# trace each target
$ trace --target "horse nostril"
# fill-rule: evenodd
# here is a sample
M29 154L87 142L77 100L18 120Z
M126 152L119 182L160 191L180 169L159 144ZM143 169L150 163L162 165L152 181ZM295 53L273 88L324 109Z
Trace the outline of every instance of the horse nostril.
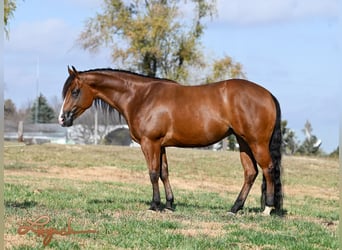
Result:
M58 120L61 125L64 123L66 119L64 118L66 118L64 113L60 115Z

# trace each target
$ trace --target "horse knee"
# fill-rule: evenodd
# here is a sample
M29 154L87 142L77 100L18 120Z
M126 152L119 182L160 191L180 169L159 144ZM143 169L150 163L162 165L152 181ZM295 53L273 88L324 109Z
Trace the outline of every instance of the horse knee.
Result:
M149 173L151 182L154 183L158 182L160 176L158 172L156 171L150 171Z
M248 183L254 183L255 180L258 174L258 170L256 169L252 169L254 170L246 171L245 172L245 181Z

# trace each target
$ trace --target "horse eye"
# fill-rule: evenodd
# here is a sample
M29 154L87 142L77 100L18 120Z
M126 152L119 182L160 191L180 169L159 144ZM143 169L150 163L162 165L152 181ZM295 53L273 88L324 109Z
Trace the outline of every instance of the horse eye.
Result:
M80 89L74 89L73 91L72 89L71 95L72 93L72 97L76 98L76 96L77 98L80 92Z

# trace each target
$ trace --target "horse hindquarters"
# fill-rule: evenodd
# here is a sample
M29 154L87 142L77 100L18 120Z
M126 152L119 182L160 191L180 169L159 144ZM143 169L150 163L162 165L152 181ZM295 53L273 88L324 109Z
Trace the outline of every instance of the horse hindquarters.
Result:
M280 125L281 121L280 108L278 101L266 90L258 86L251 84L244 84L242 89L239 88L243 85L235 84L233 82L231 86L229 99L230 112L230 121L231 127L237 136L241 148L240 153L241 160L245 173L245 181L240 193L232 209L236 211L242 207L250 189L254 182L257 171L253 169L258 164L262 170L263 174L262 194L262 208L268 207L266 212L270 212L270 207L275 207L278 211L282 205L281 169L280 165L281 159L281 154L280 147L282 142ZM248 148L247 152L244 148Z

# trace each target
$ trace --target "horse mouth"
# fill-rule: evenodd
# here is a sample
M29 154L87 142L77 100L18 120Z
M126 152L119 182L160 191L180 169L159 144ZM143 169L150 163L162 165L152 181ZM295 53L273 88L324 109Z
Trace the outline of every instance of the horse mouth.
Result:
M61 125L63 127L69 127L73 125L73 119L68 119L64 121Z

